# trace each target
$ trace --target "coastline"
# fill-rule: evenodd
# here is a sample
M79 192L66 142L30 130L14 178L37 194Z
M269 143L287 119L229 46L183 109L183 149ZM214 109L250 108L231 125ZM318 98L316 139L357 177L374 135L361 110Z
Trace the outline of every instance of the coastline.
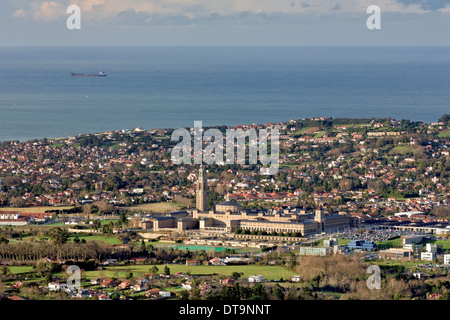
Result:
M402 119L398 120L393 118L380 117L362 118L340 117L339 118L331 117L321 117L317 117L296 119L292 119L285 121L274 122L258 123L242 123L234 125L227 125L223 124L219 125L205 125L204 128L213 128L222 127L233 128L244 127L259 126L266 127L272 125L286 125L293 121L300 121L309 120L318 121L331 120L335 121L338 120L359 121L363 120L368 122L376 120L381 121L389 120L400 121L407 121L426 124L430 125L439 122L437 118L435 122L417 121L412 121L408 119ZM3 140L0 136L0 143L4 143L17 141L21 143L26 142L45 140L53 141L66 140L72 137L78 137L96 135L102 135L110 133L127 132L137 129L137 128L144 131L161 130L174 130L179 128L171 127L164 127L142 128L138 125L133 128L128 128L114 129L98 132L73 133L66 136L50 137L42 137L15 139L7 139ZM181 127L187 129L191 128L194 123L191 126Z

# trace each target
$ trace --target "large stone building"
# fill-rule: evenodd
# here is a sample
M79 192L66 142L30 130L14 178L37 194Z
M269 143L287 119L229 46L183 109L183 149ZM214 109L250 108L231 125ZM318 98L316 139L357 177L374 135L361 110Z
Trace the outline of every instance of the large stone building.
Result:
M0 225L17 226L23 225L27 225L28 223L29 217L22 217L20 213L20 212L13 211L11 212L0 212Z
M158 215L147 218L146 228L151 228L155 231L171 230L180 232L191 229L199 229L199 231L222 232L233 232L237 229L252 231L264 231L268 233L296 233L301 236L323 232L341 232L347 229L358 225L351 216L345 213L330 213L320 209L313 212L306 212L306 210L296 207L286 207L282 209L258 209L244 210L241 205L229 199L229 195L227 195L226 200L217 204L210 209L207 208L207 201L208 197L206 180L203 167L201 165L196 183L196 209L192 210L191 214L185 211L172 213L165 215ZM136 226L142 228L142 224L137 222Z
M203 168L200 168L197 184L197 208L192 211L192 217L199 221L199 229L205 231L215 231L232 232L237 229L253 231L266 231L267 233L278 232L298 233L304 235L315 233L335 231L342 231L354 225L353 219L350 215L343 213L328 213L323 210L317 210L313 213L308 213L304 210L296 207L287 208L282 210L243 210L241 205L235 202L230 200L228 195L226 201L219 203L209 210L206 209L207 190L203 172Z

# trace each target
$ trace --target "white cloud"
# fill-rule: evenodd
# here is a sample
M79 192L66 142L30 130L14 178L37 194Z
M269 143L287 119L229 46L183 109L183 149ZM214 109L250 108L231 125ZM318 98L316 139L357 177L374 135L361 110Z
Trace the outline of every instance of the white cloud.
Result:
M140 17L136 23L158 22L164 24L177 23L197 23L203 21L211 22L217 17L217 21L225 19L232 19L238 17L240 22L245 23L245 17L249 17L248 24L264 17L270 18L274 17L278 22L285 18L292 21L289 16L307 15L312 16L326 16L344 14L357 14L366 15L367 7L374 4L374 0L341 0L335 1L321 0L193 0L55 0L35 2L27 8L16 10L12 16L17 17L32 16L35 20L50 22L67 18L66 9L69 4L75 4L80 6L83 20L93 23L119 23L126 20L130 21L135 13ZM376 0L376 4L380 7L383 13L422 13L427 12L414 0ZM254 19L256 15L258 19Z
M15 18L25 18L27 15L24 9L19 9L15 11L12 16Z
M61 19L66 16L66 11L67 7L60 3L52 1L47 1L40 3L33 3L32 6L34 10L33 17L35 20L42 21L56 21Z

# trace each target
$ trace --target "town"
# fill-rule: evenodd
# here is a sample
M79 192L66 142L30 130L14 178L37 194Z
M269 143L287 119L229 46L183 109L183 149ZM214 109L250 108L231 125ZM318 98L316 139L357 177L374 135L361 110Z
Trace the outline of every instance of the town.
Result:
M450 116L444 114L436 123L428 123L389 119L348 119L322 118L291 120L287 122L213 127L223 133L227 130L274 129L279 130L279 171L273 175L260 175L263 164L173 164L170 155L176 143L170 139L174 129L133 129L23 142L5 141L0 143L0 299L21 300L73 299L112 300L180 299L187 300L243 300L426 299L450 299L450 280L447 269L450 264ZM366 287L367 269L371 264L381 268L381 290ZM69 267L75 265L81 269L80 286L71 286ZM193 133L194 127L185 129Z

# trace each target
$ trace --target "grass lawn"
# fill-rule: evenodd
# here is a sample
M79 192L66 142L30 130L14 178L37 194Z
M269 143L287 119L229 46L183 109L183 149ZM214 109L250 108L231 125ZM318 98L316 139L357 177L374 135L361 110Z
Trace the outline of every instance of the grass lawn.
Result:
M23 273L30 272L34 270L32 266L8 266L9 269L12 274L18 274Z
M318 240L311 243L310 244L315 247L323 247L323 243L325 239L320 239L322 240ZM352 240L341 238L337 238L338 242L338 245L346 245Z
M381 259L377 260L372 260L371 259L370 264L374 264L383 266L404 266L405 268L409 268L414 267L419 264L423 263L422 261L418 260L411 260L413 261L405 260L404 261L398 260L384 260Z
M426 243L431 243L437 245L442 246L443 251L448 252L446 253L450 252L450 240L428 240L424 241L420 244L423 244L425 250Z
M450 130L445 130L440 133L438 135L439 138L450 138Z
M306 134L311 134L317 132L319 129L319 127L305 127L296 131L291 135L295 136L293 135Z
M319 291L322 293L328 296L330 296L334 298L335 299L339 300L340 298L343 294L343 293L336 292L330 291Z
M352 240L341 238L336 239L338 240L338 245L346 245Z
M401 154L403 155L408 153L412 153L415 155L419 153L423 150L423 147L417 145L413 146L409 145L402 145L392 148L389 152L389 154Z
M393 239L381 241L375 241L375 243L378 247L379 249L396 248L402 247L402 238L398 237Z
M397 146L393 148L392 148L390 152L391 153L397 153L404 154L410 152L412 153L415 150L410 146Z
M197 266L175 265L168 265L172 274L178 272L189 273L192 275L206 275L217 274L229 276L234 272L244 272L243 277L245 278L251 275L262 275L267 280L290 279L295 273L281 266L261 266L249 265L227 266L209 266L201 265ZM104 271L87 271L85 275L89 278L104 276L102 277L125 277L128 272L132 272L134 276L141 276L149 272L153 265L131 265L129 266L106 267ZM156 265L162 273L166 265Z
M94 235L76 234L71 234L69 238L69 239L73 241L77 236L80 240L84 239L88 242L89 241L96 241L103 242L109 245L117 244L121 244L122 243L120 240L113 236Z
M319 138L323 137L326 133L325 131L318 131L320 132L316 132L314 136L314 138Z
M113 236L100 235L74 234L70 234L69 237L69 241L73 241L77 236L80 240L85 239L87 242L92 241L96 241L103 242L109 245L117 244L121 244L122 242L117 238ZM27 235L22 238L24 242L34 242L39 241L47 237L43 236L33 236ZM20 240L14 239L9 241L13 242L20 242Z

